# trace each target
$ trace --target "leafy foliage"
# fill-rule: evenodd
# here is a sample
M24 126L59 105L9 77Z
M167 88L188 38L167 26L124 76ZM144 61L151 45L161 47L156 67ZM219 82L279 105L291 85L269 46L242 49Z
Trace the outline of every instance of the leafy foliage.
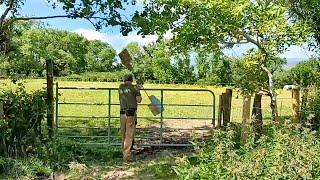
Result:
M52 29L30 28L22 31L20 35L14 36L12 44L16 45L16 50L12 52L12 56L6 56L0 57L0 64L2 64L1 70L3 74L8 75L22 74L26 76L38 76L42 77L44 75L45 67L45 59L52 59L54 63L54 75L59 76L68 75L74 73L82 73L86 71L111 71L114 69L115 55L115 50L108 44L97 40L95 41L89 41L83 37L74 33Z
M293 0L289 0L290 9L291 13L296 19L304 21L311 27L313 31L313 35L316 40L317 40L319 46L320 40L320 32L319 34L320 28L320 19L319 21L320 13L320 2L317 0L301 0L297 1Z
M307 93L306 90L303 92L306 92L303 97L303 101L301 109L301 113L302 121L307 127L311 127L312 129L319 130L320 126L320 91L318 87L314 86L309 88Z
M132 31L132 27L130 25L131 22L122 16L122 13L127 9L135 7L136 1L134 0L115 0L111 1L91 0L92 1L85 0L81 0L77 1L73 0L45 0L54 8L61 8L65 11L65 15L51 16L41 16L37 15L24 17L20 12L24 5L25 0L1 0L0 5L4 7L5 11L0 13L0 41L3 42L0 46L0 53L7 53L11 51L11 40L13 33L13 26L16 22L20 21L39 20L43 19L62 18L70 18L75 19L80 18L85 19L90 21L96 29L100 29L104 26L121 26L121 32L125 35Z
M140 33L146 35L155 33L163 35L168 31L172 31L174 35L173 42L176 46L175 49L186 51L194 49L204 49L210 52L221 53L226 48L230 48L240 44L250 44L255 47L249 50L245 55L249 56L252 63L260 65L258 71L262 70L267 73L268 79L268 89L271 99L270 105L274 121L278 117L276 92L274 87L273 66L279 55L287 50L289 46L302 44L310 34L307 26L304 26L303 22L289 23L287 15L288 7L281 2L277 1L265 0L258 1L238 0L197 1L196 0L184 1L171 0L167 1L161 0L155 0L147 3L143 12L135 15L134 20L137 26L141 28Z
M121 154L119 150L114 148L94 148L82 145L77 142L72 140L64 139L56 138L58 139L51 140L38 145L35 152L29 155L29 157L14 159L16 158L8 158L0 157L0 173L6 177L15 178L21 178L23 177L27 179L40 178L48 178L51 172L55 171L62 170L66 171L71 163L80 163L90 165L88 164L95 163L102 164L106 165L115 164L120 161Z
M75 74L63 77L61 77L58 79L65 80L81 81L98 82L120 82L122 81L122 77L126 74L128 74L128 71L126 70L121 70L123 71L109 72L90 72L79 74L81 75Z
M306 88L310 86L315 85L319 83L318 80L320 77L320 64L319 59L313 58L307 61L298 63L296 66L280 74L278 78L281 85L286 85L290 84L297 85L301 87Z
M283 125L273 125L269 126L264 136L257 140L252 133L247 144L239 145L240 129L232 127L227 131L219 131L215 132L210 142L205 144L204 148L198 148L194 156L177 159L177 165L175 169L180 179L314 179L320 177L320 160L317 154L319 153L319 140L318 135L308 129L302 129L298 126L293 124L287 124ZM204 145L202 143L197 145Z
M41 142L41 122L46 118L46 112L45 91L36 91L29 95L21 85L16 91L5 91L0 94L0 101L2 101L4 105L4 119L1 119L0 124L1 147L4 155L7 155L11 157L23 156L34 151L34 147Z

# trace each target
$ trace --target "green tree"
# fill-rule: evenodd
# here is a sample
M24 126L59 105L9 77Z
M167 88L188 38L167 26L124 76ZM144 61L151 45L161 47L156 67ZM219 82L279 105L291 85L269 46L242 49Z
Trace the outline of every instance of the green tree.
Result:
M174 56L173 57L173 62L172 62L175 73L175 75L174 80L180 82L194 82L195 77L194 72L194 68L191 64L191 57L189 53L187 52L183 53L181 53Z
M7 53L11 51L11 47L10 42L14 32L13 30L14 26L13 25L18 21L40 20L45 19L62 18L81 19L85 19L89 21L93 24L96 29L100 29L104 26L115 26L119 25L123 34L126 34L132 30L130 23L125 16L121 15L125 10L135 5L136 1L134 0L111 0L113 1L89 0L47 0L48 3L52 5L53 8L61 7L66 13L61 15L47 16L38 16L40 15L30 16L26 17L21 15L20 11L24 4L25 0L0 0L0 5L6 9L0 15L0 53Z
M172 64L172 59L173 55L171 51L169 51L168 47L170 44L170 42L161 42L163 43L149 44L143 48L137 43L132 43L128 44L127 48L130 54L133 56L134 72L137 78L145 80L157 80L162 83L169 83L175 80L175 70Z
M155 33L163 35L170 30L174 33L173 40L176 48L181 50L190 49L205 49L209 52L219 52L226 47L230 48L236 45L245 43L254 45L256 47L246 52L250 55L252 63L256 63L268 76L268 89L271 99L270 106L272 110L272 116L274 120L278 118L277 103L277 98L274 86L274 78L270 65L275 63L271 62L280 54L286 51L289 46L299 44L305 41L308 36L308 28L299 22L291 23L288 21L287 8L283 3L277 1L265 0L254 1L242 0L227 0L205 1L191 0L187 1L181 0L154 0L145 5L145 10L141 13L135 15L134 20L137 26L141 27L140 34L150 34Z
M87 71L107 72L108 72L112 71L113 67L113 65L115 62L116 51L108 44L97 40L93 41L90 41L88 45L88 52L85 56L86 61L87 65Z
M196 61L196 65L197 73L199 81L203 81L211 83L223 85L232 84L232 59L222 54L218 53L213 53L209 54L204 52L200 52L197 54Z
M281 84L284 85L297 85L303 88L306 88L314 85L319 84L320 74L320 60L316 58L313 58L307 61L301 62L300 62L294 67L286 71L279 75L282 81Z
M296 19L301 20L305 22L311 27L313 31L313 35L316 40L317 40L318 44L320 43L320 18L319 20L320 14L320 1L316 0L289 0L284 2L289 2L290 9L291 15L293 15Z

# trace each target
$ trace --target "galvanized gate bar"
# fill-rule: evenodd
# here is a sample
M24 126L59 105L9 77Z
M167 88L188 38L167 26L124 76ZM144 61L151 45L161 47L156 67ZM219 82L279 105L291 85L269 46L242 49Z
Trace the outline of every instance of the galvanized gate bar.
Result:
M163 119L176 120L181 120L179 119L184 120L212 120L212 118L193 117L189 118L181 117L163 117ZM66 118L77 118L74 120L81 119L105 119L110 117L106 116L100 117L92 116L59 116L57 117ZM143 119L161 119L161 117L145 117L143 116L139 117L139 116L136 118ZM119 116L111 116L110 119L118 119L121 117Z
M108 105L108 143L111 144L110 136L111 134L111 128L110 130L111 122L111 91L109 88L108 93L108 102L109 100Z
M60 105L89 105L87 106L93 105L100 106L105 105L109 105L109 104L107 103L91 103L75 102L66 102L68 103L62 102L64 103L57 103ZM205 104L201 105L203 104L163 104L163 106L175 106L180 107L178 106L185 107L191 106L204 107L212 107L212 105ZM111 103L110 105L113 105L111 106L120 105L119 103L118 103ZM138 105L147 105L149 104L145 104L141 103L141 104ZM160 104L154 104L157 105L162 105Z
M63 137L76 138L108 138L107 143L84 143L87 144L98 144L100 145L105 144L110 146L115 144L120 145L119 143L112 143L111 138L117 137L119 136L111 136L111 129L120 129L120 127L117 128L111 127L111 119L120 119L120 116L112 116L111 111L112 106L119 106L119 103L112 103L111 100L112 96L111 91L118 91L118 88L103 88L81 87L59 87L57 82L56 89L56 129L60 128L67 129L67 128L74 129L104 129L108 131L108 135L106 136L103 135L99 136L76 136L72 135ZM215 95L213 91L205 89L170 89L166 88L162 89L157 89L144 89L147 91L160 91L160 104L158 104L162 106L183 107L212 107L212 118L196 117L165 117L163 112L160 113L160 117L137 117L140 119L160 119L160 144L153 144L156 146L163 146L161 145L170 146L189 146L190 144L163 144L164 119L171 120L212 120L212 124L214 128L215 122ZM75 102L59 102L59 90L106 90L108 93L108 103L97 103ZM183 92L209 92L212 96L212 104L175 104L177 103L170 104L164 104L164 91L169 92L171 91L176 92L180 91ZM65 116L59 115L59 105L74 105L97 106L107 106L107 116ZM58 118L75 120L80 119L107 119L108 123L108 127L85 127L63 126L58 126ZM202 128L180 128L177 130L206 130L208 129ZM146 106L149 104L138 104L141 106ZM145 129L143 128L136 128L139 129ZM170 130L170 128L167 129Z

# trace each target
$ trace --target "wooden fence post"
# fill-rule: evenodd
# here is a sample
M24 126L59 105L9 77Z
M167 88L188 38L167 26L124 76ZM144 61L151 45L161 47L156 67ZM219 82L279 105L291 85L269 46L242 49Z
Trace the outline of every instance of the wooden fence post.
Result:
M47 78L47 120L48 134L50 138L53 137L53 130L54 122L53 118L54 114L54 104L53 99L54 101L53 94L53 61L51 60L46 60L46 68L47 74L46 72Z
M300 121L300 90L298 89L293 89L292 92L292 110L293 122L295 123L299 123Z
M254 126L254 128L259 134L262 130L262 123L263 125L262 118L262 107L261 105L262 95L257 93L258 94L255 94L253 106L252 112L252 116L253 122L252 122Z
M226 89L226 92L224 93L222 93L223 110L223 126L227 126L231 121L230 122L231 116L231 111L232 95L232 89Z
M227 95L226 93L222 93L222 122L223 120L222 124L224 128L225 127L228 125L228 121L227 110L228 112L227 106L228 108L227 99Z
M3 136L0 140L0 153L4 153L2 154L7 155L7 148L6 141L4 137ZM0 120L4 118L4 104L1 100L0 103Z
M4 105L2 101L0 101L0 119L4 118Z
M216 128L221 128L221 124L223 111L223 101L222 103L223 100L222 95L219 95L219 100L218 115L218 119L217 123Z
M243 98L243 104L242 119L242 123L243 129L241 137L242 137L242 142L246 143L248 136L248 127L250 124L249 125L250 114L251 98L251 96L249 95L245 95Z
M231 121L231 113L232 99L232 89L226 89L227 99L227 115L228 123L232 122Z

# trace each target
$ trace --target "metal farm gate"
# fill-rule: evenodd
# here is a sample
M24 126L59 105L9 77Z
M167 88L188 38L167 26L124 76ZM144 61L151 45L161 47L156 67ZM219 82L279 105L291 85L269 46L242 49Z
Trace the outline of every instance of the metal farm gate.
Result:
M150 101L141 90L143 99L142 104L139 104L138 111L138 120L136 136L136 144L143 146L190 146L192 138L206 138L214 126L215 122L215 95L211 90L199 89L145 89L150 95L154 95L159 98L164 108L164 112L154 117L148 108ZM55 118L56 132L59 137L73 138L79 142L92 145L120 145L121 140L120 131L120 122L118 88L99 88L77 87L59 87L57 82L56 87L56 105Z

